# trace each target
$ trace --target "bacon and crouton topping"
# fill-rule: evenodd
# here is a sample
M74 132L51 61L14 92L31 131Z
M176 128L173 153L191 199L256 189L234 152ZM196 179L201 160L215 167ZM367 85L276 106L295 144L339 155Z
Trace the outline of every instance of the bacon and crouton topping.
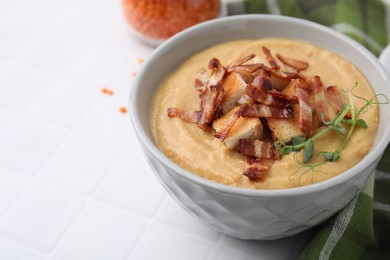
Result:
M289 144L295 136L310 138L315 130L322 126L323 122L332 119L342 109L343 103L339 89L335 86L324 86L319 75L306 75L302 73L310 66L308 62L284 56L278 53L275 58L271 51L263 45L262 50L266 63L256 63L257 54L253 54L225 66L215 57L209 61L208 69L200 72L196 77L194 86L200 101L200 108L195 111L185 111L179 108L169 108L167 112L169 117L176 117L195 124L205 131L209 131L217 138L224 142L227 148L244 155L247 167L243 174L253 181L259 181L265 177L273 162L282 158L280 150L273 144L279 140Z

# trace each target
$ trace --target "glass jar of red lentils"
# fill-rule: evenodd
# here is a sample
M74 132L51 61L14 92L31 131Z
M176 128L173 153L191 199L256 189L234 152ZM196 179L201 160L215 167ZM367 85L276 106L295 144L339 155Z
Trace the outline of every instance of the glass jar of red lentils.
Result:
M215 18L220 14L220 0L122 0L122 5L124 14L127 21L137 36L138 36L152 44L157 45L178 32L186 28L201 22Z

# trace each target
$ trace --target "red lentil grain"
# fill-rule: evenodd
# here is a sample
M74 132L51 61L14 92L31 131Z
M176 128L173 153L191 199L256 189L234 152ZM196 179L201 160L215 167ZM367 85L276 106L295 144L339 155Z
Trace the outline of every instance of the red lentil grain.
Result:
M126 113L127 112L127 108L123 106L119 108L119 111L122 113Z
M138 58L137 61L138 64L143 64L144 63L144 59L142 58Z
M108 95L113 95L113 91L107 88L103 88L102 87L101 92Z

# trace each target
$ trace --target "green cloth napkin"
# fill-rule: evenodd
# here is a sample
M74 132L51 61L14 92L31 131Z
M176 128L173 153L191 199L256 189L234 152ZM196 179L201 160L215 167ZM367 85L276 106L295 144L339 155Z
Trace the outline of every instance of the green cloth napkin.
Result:
M372 174L367 183L348 205L338 213L319 227L317 232L312 240L301 254L300 259L390 259L390 145L385 152L379 164L376 172ZM389 42L390 20L390 7L386 7L385 3L380 0L295 0L246 0L242 1L232 1L227 5L228 15L243 13L270 13L296 17L309 20L326 25L349 36L363 45L373 53L378 56Z
M333 28L349 36L359 42L376 55L379 55L383 49L387 46L389 39L388 33L390 29L389 21L386 15L386 7L383 0L285 0L246 0L242 2L238 1L230 3L228 10L229 14L234 14L235 10L242 10L246 13L270 13L296 17L316 22ZM241 5L241 9L236 8Z

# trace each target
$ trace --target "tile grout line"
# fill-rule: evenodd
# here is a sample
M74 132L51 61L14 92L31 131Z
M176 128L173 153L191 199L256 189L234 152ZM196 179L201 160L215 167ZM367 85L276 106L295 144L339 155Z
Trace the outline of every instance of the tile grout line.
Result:
M93 200L100 201L96 198L96 194L105 181L112 175L112 169L124 155L126 147L108 141L89 136L83 133L78 130L83 126L83 122L92 112L93 107L99 99L98 94L84 115L80 118L79 122L70 128L49 122L32 115L32 120L37 121L47 126L58 128L63 130L66 135L62 141L39 168L33 176L27 176L24 174L17 172L28 179L28 183L8 207L5 213L0 217L0 221L4 221L7 216L16 206L20 200L29 189L35 185L41 183L54 187L56 189L70 193L75 195L83 200L83 205L79 211L66 229L64 233L54 246L49 255L52 255L57 247L71 229L72 226L77 222L88 203ZM95 189L93 193L90 197L81 195L79 193L49 182L42 178L42 171L53 158L61 149L65 145L75 136L81 136L95 142L109 146L117 150L121 154L112 165L109 173L105 175ZM25 68L30 68L41 72L48 75L48 80L45 87L36 94L29 102L30 103L40 95L48 86L55 77L61 76L60 70L55 73L50 73L42 69L29 66ZM29 105L21 111L10 111L16 115L11 124L4 129L2 133L6 132L10 128L16 123L31 116L26 112ZM73 79L77 81L81 81L85 84L97 84L69 75L63 75L64 77ZM19 63L15 58L12 58L7 61L14 66L26 66ZM115 72L109 81L113 81L119 72ZM35 35L40 32L36 32L30 36L30 41ZM18 52L20 52L27 47L22 47ZM7 237L1 236L3 239L10 240ZM119 69L122 69L126 66L124 65ZM86 47L89 43L84 43ZM44 253L38 250L37 249L37 252ZM89 42L93 42L91 38ZM96 90L99 91L97 86Z
M20 64L17 59L18 55L25 49L29 46L29 42L33 41L34 37L44 30L44 28L40 28L30 33L23 46L18 49L14 55L6 60L11 68L15 68L16 66L20 66L37 71L41 73L46 74L47 81L44 87L29 100L29 105L40 94L46 89L48 88L49 83L54 77L53 73L48 72L37 68ZM6 218L18 204L18 203L31 187L37 183L39 179L38 175L40 170L45 164L48 160L38 168L34 176L28 176L17 171L17 173L24 176L28 180L26 185L8 206L5 212L0 217L0 223L4 222ZM23 118L29 118L26 112L27 104L26 108L21 111L15 111L11 110L11 112L15 112L15 116L12 122L2 131L2 135L8 131L17 123L23 120ZM31 247L27 247L23 244L21 244L16 241L5 236L1 235L1 238L6 240L21 247L27 248L41 254L48 255L35 248ZM54 155L65 142L68 136L68 134L63 141L58 146L55 151L50 154L49 159ZM53 16L49 18L46 20L51 20ZM6 110L9 111L9 109Z
M51 256L54 256L58 250L58 246L64 241L65 241L71 232L73 231L74 227L84 213L86 208L93 203L97 204L101 204L106 207L110 207L127 214L129 214L144 221L148 219L137 214L122 208L116 206L105 202L98 199L98 193L101 189L104 184L112 175L114 170L116 166L125 155L125 151L121 151L118 149L120 155L112 164L109 169L109 170L99 182L94 189L90 194L80 193L82 192L77 192L67 188L45 180L45 179L41 178L40 181L46 184L61 190L72 194L76 194L82 199L84 204L80 211L70 225L66 229L64 233L63 233L61 237L54 246L51 252ZM106 144L106 142L100 142L92 137L82 136L95 141Z
M140 236L130 252L129 253L124 259L128 260L132 259L138 254L140 249L141 249L144 242L150 235L152 229L158 221L159 216L161 215L163 210L167 205L169 201L168 194L165 194L165 196L162 201L160 206L159 206L154 214L152 219L150 221L144 231Z
M85 209L94 202L97 203L99 202L94 195L96 192L97 188L91 194L87 194L74 191L56 184L46 181L42 178L36 181L42 184L50 186L58 190L71 194L76 197L83 201L83 205L79 211L74 218L67 227L57 242L53 247L50 253L50 256L54 256L62 242L66 240L69 235L73 230L76 224L83 215L85 213ZM105 175L111 175L113 170L113 169L123 155L123 154L111 165L109 172ZM130 212L126 211L127 215L128 214L134 215L136 217L140 217Z
M50 255L46 255L48 254L42 252L35 248L27 246L23 244L18 243L18 242L6 237L1 236L1 240L2 239L7 242L16 247L19 247L38 255L47 257Z
M105 202L98 199L98 194L105 182L112 176L115 165L117 165L119 160L124 157L127 146L122 146L112 142L94 137L81 132L80 129L83 125L83 121L90 115L94 105L98 101L99 96L96 97L88 109L78 122L71 127L66 127L52 123L30 115L26 112L28 107L42 92L46 90L50 82L56 77L61 76L73 79L76 81L91 84L97 84L77 77L60 73L61 70L51 73L39 68L29 66L27 67L38 71L42 71L49 75L47 85L38 92L30 100L25 109L15 113L15 117L10 125L3 130L5 131L11 127L16 123L28 118L43 125L63 129L65 135L59 145L52 149L53 151L32 175L28 175L15 171L28 180L25 186L14 199L7 208L4 214L0 218L1 223L18 204L21 199L31 188L38 184L45 186L51 187L56 190L70 194L82 201L82 205L76 214L70 220L63 233L60 235L58 240L47 253L33 247L28 247L7 237L1 236L4 239L11 242L11 243L43 255L51 257L58 251L58 248L64 240L68 238L70 233L75 229L75 225L79 222L81 217L85 214L85 210L92 202L109 206L135 216L145 221L150 219L140 216L127 210ZM74 191L47 181L43 177L43 170L69 141L76 136L79 136L115 148L120 154L116 160L112 164L108 171L98 183L91 194L89 195ZM145 236L147 237L154 225L158 222L158 218L168 201L167 195L164 195L160 205L156 210L151 221L146 221L146 227L140 238L129 252L128 256L134 255L133 251L138 251L141 246ZM11 64L18 65L23 65L15 59L29 44L25 44L7 61ZM48 27L44 27L31 33L27 41L31 42L40 32ZM83 45L87 46L97 37L91 36L88 41L84 41ZM115 72L109 81L113 81L118 72ZM47 20L53 20L53 16ZM99 91L98 85L96 90Z
M5 217L10 213L14 207L15 209L17 203L21 198L28 190L30 188L35 184L36 185L37 183L41 185L51 187L66 193L71 194L72 194L72 196L80 198L81 197L77 194L73 193L68 190L62 189L51 184L42 182L36 179L32 179L30 183L22 190L15 200L11 203L12 205L8 207L7 211L0 218L0 223L2 223L3 222ZM9 241L18 246L23 247L38 253L42 255L49 256L47 257L51 256L54 249L57 245L57 243L61 240L62 236L56 243L53 248L46 252L45 252L33 247L24 245L24 244L14 240L12 238L6 237L0 234L0 237L5 240ZM68 230L70 226L72 226L74 222L76 222L84 208L86 203L83 200L83 204L80 209L75 215L65 230Z
M218 237L216 241L200 236L196 235L192 233L173 226L169 224L162 222L158 222L157 224L161 226L174 231L183 235L189 236L189 237L201 240L207 243L209 243L215 245L210 248L214 248L217 243L219 243L220 237L222 235L218 230ZM192 216L191 217L194 218L194 221L204 224ZM211 227L208 228L212 229ZM209 250L212 251L214 250ZM204 225L206 225L205 223Z
M73 224L77 222L80 216L84 210L88 201L88 197L86 196L80 195L80 193L72 191L68 189L52 183L45 181L42 177L42 171L53 158L58 154L62 147L68 143L72 138L77 135L77 129L69 129L65 127L52 124L40 119L34 117L32 120L43 124L50 127L59 128L63 130L66 135L64 139L47 158L45 162L38 168L36 172L33 176L29 176L21 173L17 171L17 173L27 178L28 182L23 189L8 207L6 211L0 217L0 223L4 221L4 220L16 206L21 199L27 192L30 188L38 184L48 185L62 192L65 192L81 199L83 204L79 211L66 229L62 236L64 236ZM37 249L33 248L35 252L36 251L46 255L50 256L59 243L63 237L61 237L54 246L48 254ZM9 125L13 125L24 118L29 117L23 112L18 115L18 117ZM5 237L1 235L2 238L9 241L13 241L12 239ZM20 244L15 241L13 242L16 243L27 248L24 244ZM123 157L123 151L119 151L122 155ZM117 164L118 158L117 160L113 164ZM4 134L8 128L3 131Z
M56 188L62 191L65 191L71 194L76 195L82 200L83 204L79 211L67 227L57 242L53 247L50 253L50 256L54 256L62 242L66 240L69 235L73 230L76 223L80 221L80 217L81 218L85 212L85 210L91 203L95 198L93 195L97 192L98 187L103 184L103 180L96 186L94 191L90 194L86 194L74 191L65 187L56 184L46 180L42 177L42 173L35 177L38 178L37 182L41 182ZM105 175L103 178L105 181L108 176L111 176L114 167L119 161L119 159L123 157L123 151L118 150L120 155L112 164L109 171ZM62 146L68 143L73 137L77 136L77 130L75 127L68 136L67 140L64 140ZM51 161L54 155L48 159L43 167L38 172L42 172L42 169ZM87 139L96 141L100 144L99 140L95 140L95 139L88 136ZM56 153L59 153L61 147L58 147ZM83 138L87 137L83 135ZM82 119L79 120L82 121Z
M11 204L6 211L1 217L0 215L0 222L2 222L6 217L9 213L15 206L20 199L32 186L38 182L39 182L39 178L41 169L45 167L45 166L55 154L57 154L61 147L66 143L67 139L69 139L69 135L67 132L66 135L64 139L55 149L48 157L48 158L36 171L32 176L21 173L18 171L12 170L14 171L21 175L25 176L29 180L27 185L26 186L20 193L17 197ZM27 116L22 113L14 121L11 125L13 125ZM59 127L54 126L57 128ZM6 129L9 130L9 128Z

